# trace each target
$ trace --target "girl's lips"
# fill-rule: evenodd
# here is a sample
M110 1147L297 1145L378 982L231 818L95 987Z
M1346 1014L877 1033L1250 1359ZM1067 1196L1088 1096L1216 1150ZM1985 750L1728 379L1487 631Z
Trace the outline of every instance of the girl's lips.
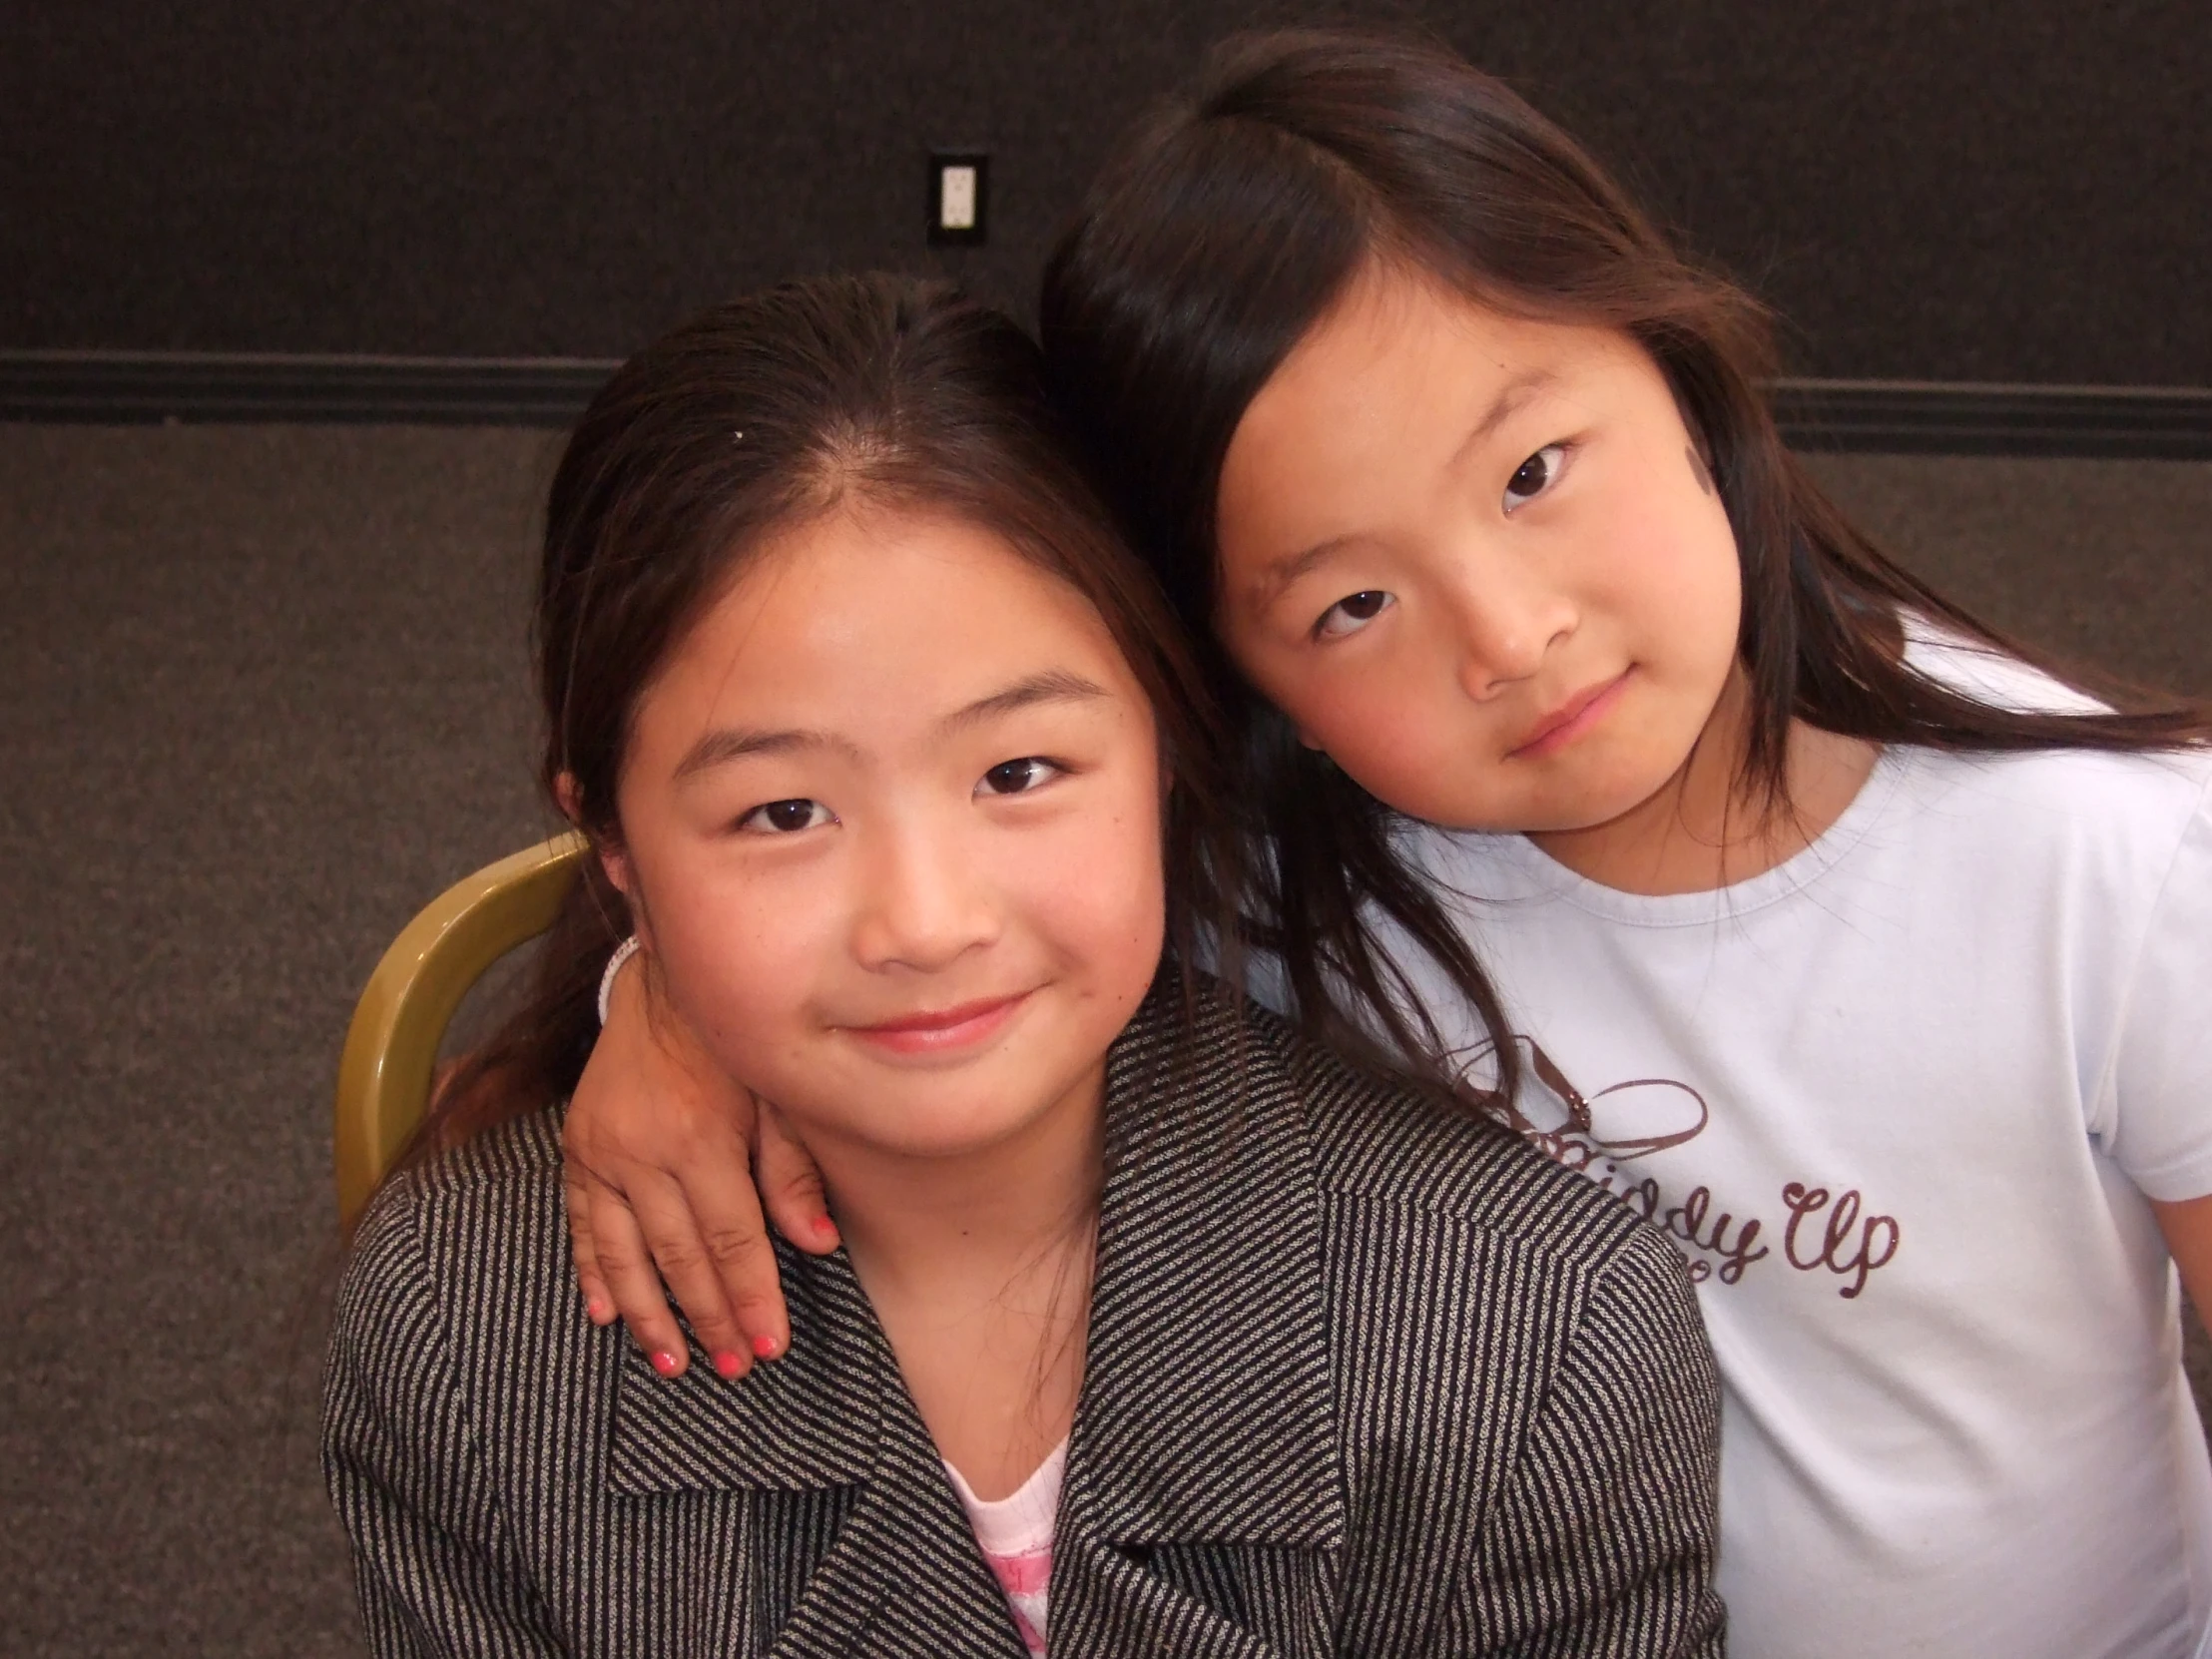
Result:
M1587 731L1609 710L1634 671L1632 666L1612 679L1578 693L1538 722L1529 737L1508 753L1508 758L1536 758L1556 752Z
M870 1025L845 1027L851 1034L898 1054L938 1054L978 1044L999 1031L1031 993L1026 991L1007 997L976 1001L941 1010L919 1012Z

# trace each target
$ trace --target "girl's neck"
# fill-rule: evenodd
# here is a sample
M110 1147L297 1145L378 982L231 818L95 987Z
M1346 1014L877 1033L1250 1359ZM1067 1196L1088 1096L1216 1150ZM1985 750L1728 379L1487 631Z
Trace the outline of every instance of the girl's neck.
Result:
M953 1156L917 1157L808 1136L851 1263L892 1347L905 1382L940 1452L985 1500L1005 1496L1019 1486L1068 1431L1081 1380L1102 1157L1103 1070L1004 1143Z
M1778 809L1744 791L1738 774L1748 732L1749 690L1740 672L1733 676L1690 758L1665 788L1615 820L1583 830L1529 832L1527 838L1553 859L1593 882L1624 892L1659 895L1715 890L1760 875L1803 850L1833 826L1866 784L1880 756L1879 746L1792 721L1788 734L1784 804Z

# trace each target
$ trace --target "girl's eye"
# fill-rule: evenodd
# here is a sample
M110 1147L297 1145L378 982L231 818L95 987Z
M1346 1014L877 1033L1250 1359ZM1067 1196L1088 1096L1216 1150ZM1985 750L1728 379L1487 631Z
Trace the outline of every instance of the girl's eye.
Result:
M1060 773L1061 769L1053 763L1040 757L1026 757L998 764L985 773L978 787L978 793L1008 796L1031 792Z
M1314 633L1316 638L1336 638L1356 632L1391 606L1395 601L1389 593L1380 590L1364 590L1339 601L1323 614L1315 626Z
M1504 494L1505 510L1508 512L1543 493L1555 483L1563 467L1568 452L1565 444L1555 443L1544 447L1523 461L1507 483Z
M833 817L821 803L808 799L790 799L766 804L746 814L739 822L739 828L763 833L790 833L833 823Z

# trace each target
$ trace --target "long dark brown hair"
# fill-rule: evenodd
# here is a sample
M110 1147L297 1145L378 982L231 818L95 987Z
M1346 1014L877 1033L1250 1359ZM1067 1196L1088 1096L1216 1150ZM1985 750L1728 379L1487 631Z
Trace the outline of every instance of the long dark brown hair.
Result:
M1217 483L1232 436L1249 403L1297 343L1372 262L1402 262L1511 316L1616 328L1638 342L1665 374L1716 480L1739 550L1745 598L1738 648L1752 707L1738 783L1762 813L1787 813L1787 736L1792 720L1875 742L1962 751L2151 750L2205 739L2202 711L2102 686L2107 711L2064 715L1993 708L1915 670L1902 651L1907 616L2077 682L1989 628L1886 557L1830 503L1780 438L1763 386L1777 367L1770 317L1743 289L1683 258L1587 154L1506 87L1439 46L1392 35L1332 29L1247 36L1221 47L1189 94L1146 120L1118 147L1047 266L1040 315L1053 393L1078 430L1100 485L1174 601L1238 732L1238 789L1258 814L1271 850L1248 897L1257 938L1280 956L1300 1022L1311 1035L1379 1062L1387 1051L1450 1067L1436 1019L1376 933L1377 918L1399 930L1453 979L1487 1032L1501 1093L1515 1085L1515 1050L1493 988L1430 888L1391 846L1392 812L1297 739L1288 722L1243 684L1215 642Z
M638 700L671 653L770 535L847 502L952 515L988 531L1084 596L1104 621L1150 701L1172 778L1165 816L1169 947L1162 973L1180 977L1187 1010L1197 995L1202 958L1235 982L1233 905L1243 841L1221 781L1221 737L1180 626L1089 485L1044 391L1037 347L1012 321L940 284L870 275L797 281L708 310L630 358L597 395L572 434L550 489L532 638L544 733L540 782L599 849L622 845L616 794ZM540 951L533 984L518 1012L441 1089L412 1156L452 1144L571 1093L597 1036L595 985L610 952L631 927L627 906L593 859Z

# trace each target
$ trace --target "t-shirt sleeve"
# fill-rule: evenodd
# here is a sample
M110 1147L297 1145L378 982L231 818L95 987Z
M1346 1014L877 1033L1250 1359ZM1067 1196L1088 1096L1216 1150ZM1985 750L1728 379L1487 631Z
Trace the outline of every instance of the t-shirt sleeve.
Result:
M2123 1004L2109 1092L2106 1149L2141 1190L2154 1201L2180 1201L2212 1194L2212 786L2202 792L2168 869L2142 939Z

